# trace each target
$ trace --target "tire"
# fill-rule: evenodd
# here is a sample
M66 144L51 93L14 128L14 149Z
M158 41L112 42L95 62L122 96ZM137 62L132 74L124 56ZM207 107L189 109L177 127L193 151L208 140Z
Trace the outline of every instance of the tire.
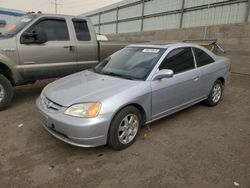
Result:
M117 150L121 150L126 148L133 144L136 139L142 123L141 115L139 111L136 107L132 106L129 106L124 108L116 114L112 121L109 129L108 138L108 145L114 149Z
M4 76L0 74L0 111L1 111L7 108L11 103L13 96L13 88L9 80Z
M220 101L222 97L223 91L223 85L221 81L220 80L216 80L213 86L207 99L204 101L207 106L216 106Z

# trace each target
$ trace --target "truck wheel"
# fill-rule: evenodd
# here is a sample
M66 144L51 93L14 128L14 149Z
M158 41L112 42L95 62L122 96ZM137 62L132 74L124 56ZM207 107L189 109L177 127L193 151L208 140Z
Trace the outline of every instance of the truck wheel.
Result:
M0 111L6 109L10 104L12 100L13 96L13 90L12 86L10 82L7 78L0 74Z
M221 81L220 80L216 80L212 88L208 97L204 102L206 103L206 105L210 106L214 106L218 104L220 101L222 97L223 90L223 86Z
M141 119L141 115L139 111L136 107L132 106L128 106L120 111L114 118L110 126L110 128L108 136L108 145L112 147L114 149L119 150L124 149L131 145L135 140L140 129L141 123L142 123Z

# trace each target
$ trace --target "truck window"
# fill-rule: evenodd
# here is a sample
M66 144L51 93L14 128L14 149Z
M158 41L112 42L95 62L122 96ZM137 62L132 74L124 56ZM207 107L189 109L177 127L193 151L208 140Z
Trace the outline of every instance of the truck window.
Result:
M33 27L33 31L35 29L42 29L47 34L48 40L49 41L69 41L69 34L67 25L65 20L50 19L46 19L41 21Z
M91 39L87 23L85 20L73 19L73 23L76 35L77 40L80 41L90 41Z

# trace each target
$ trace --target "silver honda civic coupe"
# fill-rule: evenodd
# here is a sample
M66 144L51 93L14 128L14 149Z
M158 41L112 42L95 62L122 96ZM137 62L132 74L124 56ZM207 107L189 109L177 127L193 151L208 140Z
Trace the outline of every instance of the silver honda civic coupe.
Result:
M230 80L230 63L228 59L214 54L205 48L194 44L180 43L170 43L166 44L138 44L130 45L115 53L105 59L92 69L87 70L73 74L55 81L46 86L37 100L36 103L41 121L45 129L55 137L65 142L76 146L85 147L93 147L107 144L115 149L123 149L128 147L134 142L139 131L142 126L188 107L197 103L203 101L209 106L213 106L217 105L222 97L223 90L228 84Z

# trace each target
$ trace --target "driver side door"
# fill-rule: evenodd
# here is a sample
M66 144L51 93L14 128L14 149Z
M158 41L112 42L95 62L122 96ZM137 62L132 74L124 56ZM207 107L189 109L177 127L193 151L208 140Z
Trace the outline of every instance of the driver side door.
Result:
M189 48L178 48L171 51L168 54L159 67L159 70L165 69L169 69L173 70L174 74L172 78L167 78L159 80L155 80L151 82L152 96L152 120L157 119L177 111L186 107L198 100L200 87L199 74L198 70L197 70L192 50L188 47Z
M42 78L57 77L66 75L75 72L77 68L76 59L76 51L74 46L74 42L70 34L68 27L67 22L63 17L54 18L47 17L43 17L38 20L19 36L18 46L17 44L20 60L20 67L22 76L27 80L42 79ZM24 34L33 32L38 29L43 31L47 37L47 42L42 44L34 43L30 43L25 44L24 39Z

